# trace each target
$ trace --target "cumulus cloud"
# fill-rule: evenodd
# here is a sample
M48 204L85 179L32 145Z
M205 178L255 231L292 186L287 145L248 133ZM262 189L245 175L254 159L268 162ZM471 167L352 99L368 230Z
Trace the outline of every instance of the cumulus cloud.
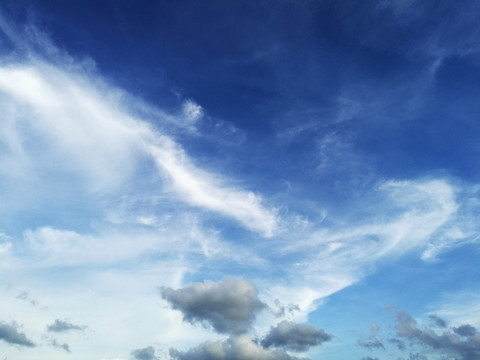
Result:
M466 324L468 325L462 325L458 327L453 328L453 331L457 334L464 337L472 337L476 334L477 330L473 326Z
M19 331L19 327L16 323L12 323L8 324L0 321L0 339L10 344L28 347L35 347L35 344L31 340L27 338L25 334Z
M472 325L466 324L456 328L446 330L439 334L430 328L421 329L417 327L417 321L404 311L397 312L397 322L395 327L398 337L409 341L418 345L423 346L436 353L449 356L459 360L470 360L480 357L480 336Z
M161 297L168 301L174 309L180 310L183 314L184 320L193 323L199 322L203 324L209 323L217 332L222 333L237 334L245 332L249 329L258 312L265 308L265 305L258 299L257 290L254 285L245 280L237 278L226 277L219 283L208 281L201 283L195 283L183 289L176 290L164 287L160 288Z
M158 358L155 354L155 349L151 346L149 346L144 348L133 350L131 353L131 357L135 360L154 360Z
M286 349L297 351L307 351L310 347L322 344L322 343L330 340L332 336L324 332L324 330L318 330L308 324L304 323L300 324L284 320L270 329L270 331L262 341L262 345L267 348L273 346L278 347L282 347Z
M215 342L205 342L196 347L184 352L179 351L175 349L170 349L170 356L179 360L299 360L299 358L294 357L283 351L277 350L270 350L266 349L254 342L246 335L242 335Z
M75 324L65 321L57 319L53 323L47 326L47 330L50 332L56 332L58 333L65 332L73 330L84 331L86 328L86 326L75 325Z
M253 359L258 360L269 359L290 360L299 359L288 354L285 350L305 351L314 346L319 345L326 341L330 340L332 336L305 323L299 324L284 320L271 329L262 341L254 341L244 333L249 330L258 312L267 306L258 299L256 288L250 283L243 279L227 277L218 283L210 281L195 283L185 288L176 290L164 287L160 288L161 296L171 304L173 308L181 311L185 320L192 323L210 324L218 333L226 333L231 335L228 339L212 342L206 342L185 352L174 349L170 350L170 357L180 360L246 360ZM280 347L284 349L269 349L272 347Z

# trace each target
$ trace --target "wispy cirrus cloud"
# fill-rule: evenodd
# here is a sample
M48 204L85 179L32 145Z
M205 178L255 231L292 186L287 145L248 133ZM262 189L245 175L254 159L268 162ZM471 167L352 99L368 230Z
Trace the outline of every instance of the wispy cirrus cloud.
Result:
M291 278L295 278L298 289L302 284L315 290L314 298L325 297L354 283L368 274L380 260L387 258L397 258L412 251L421 252L428 248L431 243L442 237L449 239L449 230L457 226L460 205L458 201L455 187L447 181L435 179L434 180L402 181L387 181L379 185L376 190L365 196L365 203L370 205L364 207L352 216L351 221L344 220L337 224L315 228L310 227L306 232L300 233L299 239L291 242L288 237L278 249L281 255L294 254L296 262L286 272ZM474 219L466 215L465 222L471 225ZM277 291L288 294L288 291L282 291L280 286Z
M196 168L191 164L183 151L165 138L161 145L150 145L148 149L158 165L160 170L164 170L171 182L172 189L179 194L181 198L193 205L201 207L221 213L240 221L245 227L261 233L267 237L271 237L276 229L278 221L274 210L268 210L262 206L260 197L251 192L247 192L231 188L222 187L219 181L207 173Z
M69 178L74 174L87 181L87 191L117 191L135 176L135 172L142 160L156 163L159 173L159 192L166 191L176 199L202 209L215 212L236 220L248 229L258 232L265 236L271 236L276 229L278 221L274 209L265 207L259 195L228 185L228 180L198 168L178 143L146 121L136 117L125 104L133 100L117 89L92 79L95 75L65 67L49 65L38 59L30 59L21 64L4 60L0 69L0 101L6 110L2 122L5 129L2 138L7 150L4 156L15 159L15 165L11 166L11 161L4 162L0 170L10 177L19 177L29 181L34 177L45 179L48 175L47 170ZM30 130L26 132L20 131L26 127ZM188 116L200 116L197 112Z
M480 311L480 292L475 288L468 288L459 291L451 292L447 292L435 303L431 305L431 309L430 316L437 316L446 322L448 319L448 323L452 326L459 326L463 324L470 324L480 329L480 320L474 315Z

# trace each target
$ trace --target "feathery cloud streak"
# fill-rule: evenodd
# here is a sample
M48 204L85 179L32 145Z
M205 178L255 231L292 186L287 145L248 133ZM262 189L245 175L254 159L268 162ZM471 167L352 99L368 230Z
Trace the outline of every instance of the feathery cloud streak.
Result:
M166 135L161 133L145 121L136 118L125 109L119 91L105 86L99 88L87 76L48 65L36 59L23 65L3 63L0 69L1 105L7 110L1 124L6 128L1 139L9 151L5 156L11 159L4 163L0 170L3 174L16 177L28 177L32 167L40 172L54 162L57 166L51 170L64 171L68 174L75 173L87 180L89 191L107 191L122 185L132 177L141 158L149 158L156 163L164 182L164 191L169 186L178 198L200 208L216 212L236 220L249 229L271 237L277 226L275 211L264 207L258 195L228 186L217 177L197 168L179 145ZM23 130L28 127L27 136Z

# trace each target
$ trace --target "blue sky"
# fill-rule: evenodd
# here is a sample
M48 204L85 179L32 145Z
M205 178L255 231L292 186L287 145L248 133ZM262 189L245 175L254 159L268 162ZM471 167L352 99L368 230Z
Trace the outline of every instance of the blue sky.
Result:
M393 1L1 1L0 19L0 356L10 359L189 360L351 359L366 360L469 360L480 356L480 267L479 262L480 164L480 47L479 2Z

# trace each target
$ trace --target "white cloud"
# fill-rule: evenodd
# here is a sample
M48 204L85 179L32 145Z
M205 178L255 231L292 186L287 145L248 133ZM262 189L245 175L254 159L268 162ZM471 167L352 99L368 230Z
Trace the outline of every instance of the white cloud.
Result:
M305 286L301 287L290 283L289 286L285 285L275 285L269 287L265 286L268 290L264 292L264 298L262 298L268 305L271 309L277 309L281 306L287 306L291 304L295 305L297 307L294 311L285 313L282 318L290 320L301 321L306 321L308 313L314 310L318 304L317 300L329 295L330 293L322 292L323 289L317 289L314 287ZM265 331L275 320L273 319L268 319L267 315L267 325L263 324Z
M137 226L106 230L102 232L93 234L82 234L74 231L57 229L52 227L42 227L32 230L28 229L23 232L23 242L16 242L15 247L8 243L4 243L5 253L11 248L16 251L7 255L9 260L3 267L20 268L27 267L33 269L40 268L74 266L114 266L122 262L147 256L166 256L171 259L184 259L186 267L191 271L202 264L211 261L223 261L236 262L241 264L261 267L266 262L260 255L242 246L228 243L219 238L217 234L199 224L196 217L186 216L180 218L166 219L156 228ZM188 259L195 257L196 264L187 265Z
M244 226L252 230L257 231L268 237L272 236L277 226L277 219L274 211L264 208L261 204L261 198L253 193L222 186L221 180L193 166L183 151L170 140L166 138L159 144L149 146L149 150L162 172L167 175L171 183L173 191L177 193L188 203L221 213L240 221Z
M147 122L137 118L128 111L128 104L134 99L104 84L93 82L87 74L71 72L36 61L17 66L3 65L0 69L0 100L8 110L2 121L6 130L0 139L6 144L7 154L19 160L12 173L8 163L1 166L3 173L12 178L20 174L29 178L29 171L47 178L50 173L85 179L88 189L75 185L80 194L93 192L120 194L138 180L135 169L146 159L154 163L157 169L155 193L162 200L149 202L147 212L127 210L124 215L129 216L135 226L123 234L106 231L93 235L46 226L24 231L24 238L35 259L41 259L37 266L64 266L94 264L109 264L141 256L147 252L179 254L193 251L208 257L223 256L233 259L247 258L261 268L265 257L271 260L277 256L276 249L266 256L259 255L260 247L253 246L249 254L229 245L214 234L205 231L197 220L168 219L161 208L164 201L180 200L193 207L190 211L195 214L198 209L210 210L236 220L246 228L268 237L275 235L280 221L275 211L263 205L263 199L258 195L229 185L227 180L198 168L180 145ZM302 318L316 307L317 301L357 281L368 273L378 260L386 256L398 256L414 249L424 247L430 242L436 249L444 245L431 241L434 234L450 239L460 238L464 232L447 225L458 209L454 188L445 180L388 182L378 188L386 195L377 199L376 208L363 218L343 227L325 227L314 229L311 223L299 235L286 223L284 232L278 240L282 254L293 254L283 284L271 286L267 291L272 304L276 298L287 304L297 304L301 310L293 316ZM113 211L109 216L121 225L126 220ZM107 213L113 208L95 200ZM139 226L147 227L148 231L138 232ZM40 185L53 194L45 182Z
M10 242L5 242L0 244L0 255L9 251L12 245Z
M62 171L79 175L88 179L90 188L95 190L115 188L131 175L134 165L137 143L141 140L141 136L149 131L147 125L134 120L120 110L114 100L106 95L101 95L100 91L77 74L71 74L39 62L27 65L13 66L4 65L0 70L0 90L2 94L0 101L10 109L10 117L4 120L10 126L10 132L21 146L22 152L31 160L28 164L38 171Z
M456 211L458 206L455 200L455 193L453 187L443 180L433 180L431 181L389 181L382 184L379 189L385 196L368 199L362 211L368 210L367 216L360 219L352 219L352 225L341 225L342 229L328 228L319 229L303 241L288 244L284 247L284 251L297 251L314 247L321 249L320 256L325 257L336 257L348 254L359 260L369 260L391 254L397 254L406 252L417 246L424 245L431 235L447 222ZM373 202L375 209L367 209Z
M182 105L182 111L185 119L188 123L192 125L194 124L203 117L204 113L203 108L198 104L192 100L188 100L184 101Z
M480 238L478 234L479 230L478 222L475 215L480 207L479 194L480 190L478 186L464 186L457 189L459 199L458 204L458 209L455 215L445 227L444 231L431 238L426 248L422 254L422 259L426 261L437 261L441 254L446 252L451 249L469 244L478 243Z
M26 230L24 233L24 239L26 243L28 254L34 261L34 266L71 266L101 264L111 264L123 260L139 256L147 250L153 251L165 243L165 239L150 233L130 232L103 234L99 236L83 235L73 231L56 229L51 227L42 227L35 230Z
M59 173L69 177L73 176L87 180L89 191L111 192L117 191L134 179L138 166L149 159L157 164L163 179L172 185L173 194L179 195L178 199L200 208L216 212L236 220L251 230L259 232L266 236L271 236L277 224L275 212L263 206L261 196L225 184L229 181L197 168L181 147L170 138L156 130L147 122L136 118L129 113L128 104L134 101L129 96L98 81L93 81L90 75L61 69L36 60L24 65L4 65L0 67L0 102L8 111L1 121L6 130L0 140L7 144L8 152L4 158L13 157L19 161L11 161L0 167L4 174L33 172L29 178L48 178L51 173ZM198 109L189 115L199 117Z
M386 181L361 204L352 204L360 215L351 219L333 219L317 224L294 214L288 219L279 216L260 195L240 188L218 173L200 168L178 143L164 131L139 115L137 99L95 78L96 74L68 65L50 65L33 57L18 64L4 60L0 65L0 106L2 110L0 140L0 179L3 214L14 213L21 220L23 211L34 209L42 224L31 225L25 218L22 238L0 242L1 267L6 277L32 287L48 308L43 310L0 299L0 307L33 329L35 339L40 339L45 326L54 318L75 317L96 331L91 341L70 339L72 349L110 350L121 344L118 357L144 345L146 340L166 347L192 345L212 335L207 331L182 323L180 315L165 308L150 291L160 285L175 287L183 285L184 277L208 265L205 276L225 271L225 264L218 260L228 259L228 266L241 264L243 268L226 270L234 272L248 268L259 281L261 298L275 310L290 306L292 310L283 316L288 319L305 320L322 299L356 282L368 274L379 260L403 255L410 251L423 251L423 258L427 260L448 249L471 241L475 228L466 214L479 204L464 205L457 195L458 190L445 180ZM221 232L203 224L205 210L235 220L245 228L271 238L258 243L247 239L245 246L231 243ZM325 167L334 166L342 156L346 168L365 161L358 156L344 157L351 148L337 145L339 137L324 137L323 150ZM150 109L158 121L196 124L203 116L203 107L187 99L178 118ZM79 212L87 218L83 227L74 220L71 227L49 224L86 198L88 203ZM337 121L346 121L363 109L347 98L346 112L339 112ZM272 315L259 315L259 328L265 331L275 320ZM461 311L445 305L436 314L447 317ZM50 212L47 205L59 205ZM85 352L78 356L92 357Z
M431 306L431 310L428 314L433 314L447 320L451 326L460 326L464 324L469 324L480 328L480 318L475 315L480 313L480 291L473 289L458 291L454 293L448 293L443 296L441 300Z
M12 247L12 243L9 241L11 240L10 237L5 234L1 232L0 233L0 255L1 255L8 252L11 248Z
M280 251L280 256L288 255L291 261L285 268L284 284L288 278L288 285L272 288L272 292L281 300L299 304L302 311L309 312L315 308L315 301L328 296L358 281L369 274L380 260L387 258L393 259L411 252L425 249L431 241L439 236L447 238L454 227L453 221L459 208L456 199L456 192L454 186L443 180L420 180L416 181L388 181L379 186L377 192L367 197L364 207L360 207L359 214L360 218L344 219L340 226L325 225L321 228L296 235L291 232L275 250ZM306 289L316 289L309 297L308 291L301 291L302 287ZM295 290L291 292L291 284L295 284Z

